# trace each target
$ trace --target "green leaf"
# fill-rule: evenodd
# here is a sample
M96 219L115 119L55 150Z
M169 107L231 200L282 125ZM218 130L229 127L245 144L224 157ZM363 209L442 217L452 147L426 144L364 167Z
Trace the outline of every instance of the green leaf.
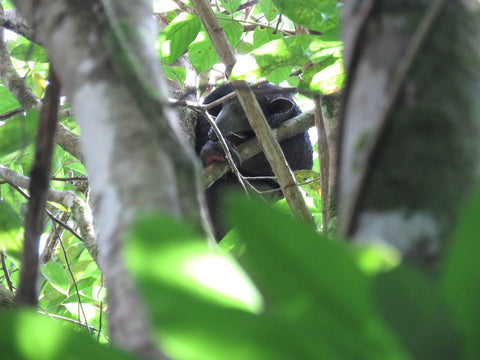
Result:
M240 41L236 48L237 53L243 55L250 53L254 48L252 44L252 43L245 41Z
M310 29L322 32L338 27L340 19L340 8L337 0L299 0L295 1L287 0L272 0L282 14L286 15L289 19L298 24L305 26Z
M39 111L30 111L26 116L23 114L19 114L7 120L4 125L0 127L0 156L5 156L20 149L23 149L27 146L33 143L38 122Z
M272 29L268 28L260 27L256 27L253 33L253 45L254 49L257 49L263 45L271 41L283 38L283 36L278 32L274 33Z
M201 24L200 20L197 15L186 13L181 13L164 29L162 31L159 36L159 54L162 60L167 64L171 64L176 60L186 51L188 47L197 36L200 30Z
M154 277L158 281L171 283L180 288L184 288L200 297L205 298L213 302L253 311L258 310L260 300L253 287L249 288L249 280L235 262L229 257L218 254L212 253L204 240L188 228L165 216L155 215L138 219L133 226L131 233L132 244L127 247L130 254L128 258L130 265L136 274L149 277ZM226 278L215 274L215 270L231 276L236 282L238 288L244 288L249 295L245 301L230 284L221 282Z
M235 47L239 41L243 33L243 26L237 21L227 18L218 18L219 22L223 29L229 42L232 47Z
M458 335L454 329L437 283L416 269L404 265L389 273L378 276L374 283L374 292L377 308L383 317L409 350L413 358L420 360L443 359L447 360L459 358L461 346Z
M178 82L182 85L184 84L186 77L186 69L182 67L173 66L169 66L162 64L163 66L162 67L164 74L169 80Z
M200 73L209 69L220 61L219 60L214 47L207 34L206 31L201 31L195 41L189 47L188 54L189 52L189 58L197 72ZM234 20L218 18L219 22L222 27L223 28L231 46L234 48L239 41L243 33L243 26Z
M456 229L453 235L451 244L444 261L444 270L443 283L447 299L456 317L457 323L465 339L466 345L466 354L465 359L470 359L472 360L480 358L480 319L478 308L480 301L480 270L477 253L480 254L480 244L478 240L479 228L478 221L480 218L480 190L473 195L469 206L462 216Z
M0 198L0 249L7 249L11 246L17 244L18 237L21 232L22 228L22 219L17 212L11 205L11 204Z
M273 83L278 84L279 84L287 79L290 75L292 71L292 67L283 67L275 70L268 75L266 77L267 80Z
M25 310L16 310L8 312L0 313L0 347L2 351L2 359L23 360L78 360L91 359L114 360L133 360L137 358L115 349L111 346L103 346L91 339L90 335L78 331L74 331L53 321L47 317Z
M224 8L231 14L233 14L238 8L240 6L241 0L220 0L221 3Z
M258 3L260 7L261 10L265 16L265 19L269 22L270 22L276 18L279 14L279 12L277 8L273 3L271 0L259 0Z
M24 61L29 61L47 63L48 61L48 54L46 50L40 46L30 42L26 42L28 43L23 43L15 47L10 53L11 56L19 60Z
M211 67L219 62L219 60L212 43L208 38L203 40L197 41L191 44L188 50L189 58L197 73L201 73L202 72L210 69Z
M0 114L4 114L5 113L16 109L20 107L20 105L13 95L10 92L6 87L1 84L0 85Z
M41 272L54 288L58 291L66 295L70 294L69 293L70 285L70 277L67 271L63 266L63 265L55 261L51 261L46 264L40 267Z

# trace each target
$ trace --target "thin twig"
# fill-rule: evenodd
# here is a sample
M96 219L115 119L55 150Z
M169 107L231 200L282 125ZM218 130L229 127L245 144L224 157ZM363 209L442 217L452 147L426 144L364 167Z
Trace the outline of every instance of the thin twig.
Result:
M86 316L83 306L78 287L75 277L72 270L71 269L66 250L55 226L53 222L52 224L55 232L59 238L59 242L63 252L65 258L65 262L68 270L73 282L78 301L79 311L78 310L79 323L81 320L80 313L83 315L84 321L87 326L88 331L90 332L87 319Z
M0 256L2 268L9 290L12 292L14 291L14 287L10 277L10 275L6 265L5 260L6 257L3 251L1 251L0 254Z

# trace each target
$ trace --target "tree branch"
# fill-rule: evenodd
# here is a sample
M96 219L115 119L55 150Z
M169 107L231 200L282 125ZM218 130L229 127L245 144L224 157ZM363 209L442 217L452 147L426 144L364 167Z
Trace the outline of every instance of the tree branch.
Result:
M33 42L34 40L34 32L16 10L7 10L2 14L0 14L0 25L7 29L20 35Z
M0 78L3 84L5 85L18 101L24 109L40 109L41 102L35 95L32 90L28 87L23 78L19 76L12 63L10 58L10 54L6 46L6 42L4 40L4 31L2 27L0 27ZM4 17L3 8L0 7L0 17Z
M38 283L39 249L40 236L43 232L44 210L47 200L47 195L51 170L51 165L53 153L55 132L58 120L58 112L60 89L60 84L54 72L50 68L49 83L46 91L45 98L39 120L35 149L35 156L31 172L32 180L30 183L30 198L27 212L25 220L25 235L21 260L22 264L20 271L20 280L16 300L18 306L27 305L36 306L38 303Z
M328 211L329 207L328 203L329 199L329 147L326 128L324 119L322 115L321 104L321 95L315 95L314 98L315 112L314 110L315 123L318 133L318 149L320 161L320 178L321 192L322 214L322 224L323 230L327 230L328 218Z
M71 209L73 217L79 228L80 235L85 246L94 260L96 261L98 252L96 245L96 238L93 223L92 213L90 207L79 197L72 191L59 191L49 188L47 196L47 200L61 204L66 208ZM0 164L0 178L12 185L16 187L25 188L29 188L30 184L30 179Z

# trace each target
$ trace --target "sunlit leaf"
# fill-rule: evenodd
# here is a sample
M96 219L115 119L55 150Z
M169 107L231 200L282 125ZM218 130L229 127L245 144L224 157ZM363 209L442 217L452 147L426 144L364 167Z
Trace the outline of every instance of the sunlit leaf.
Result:
M260 8L265 16L265 19L270 22L271 21L276 18L279 14L278 10L271 0L259 0L258 3L260 7Z
M13 95L10 92L6 87L1 84L0 85L0 114L3 114L16 109L20 107L20 105ZM1 132L1 127L0 130Z
M70 287L70 278L67 270L63 266L62 264L54 261L51 261L45 264L40 267L42 273L45 277L56 290L66 295L68 295Z
M310 61L315 64L323 60L327 57L341 57L341 43L338 41L324 41L320 36L310 35L298 35L292 37L275 40L268 42L251 53L255 56L256 64L252 66L245 66L245 64L237 64L232 71L232 77L241 79L254 77L259 78L269 75L280 68L287 67L303 66Z
M256 27L253 33L253 45L254 49L257 49L263 45L271 41L275 40L280 39L283 37L280 32L276 32L274 33L273 29L269 28L261 27Z
M92 300L100 302L101 301L105 301L106 299L106 290L104 287L98 286L91 286L93 287L88 287L81 290L81 294Z
M26 43L23 43L15 47L10 53L11 56L19 60L26 61L30 61L46 63L48 62L48 55L45 49L38 45L30 42Z
M215 64L219 62L218 57L213 46L213 45L209 39L204 39L206 40L197 41L191 44L188 49L189 58L197 72L200 73L209 69Z
M295 1L285 0L272 0L281 13L285 15L294 22L307 27L307 28L321 32L338 27L340 16L339 14L340 10L339 5L337 0L299 0Z
M76 318L80 318L83 322L88 322L98 317L101 309L97 307L87 303L71 302L69 303L65 303L61 304Z
M159 53L161 58L166 64L170 64L176 60L186 51L188 47L197 36L201 26L200 19L195 15L187 13L181 13L164 29L161 32L159 36L159 44L160 42Z

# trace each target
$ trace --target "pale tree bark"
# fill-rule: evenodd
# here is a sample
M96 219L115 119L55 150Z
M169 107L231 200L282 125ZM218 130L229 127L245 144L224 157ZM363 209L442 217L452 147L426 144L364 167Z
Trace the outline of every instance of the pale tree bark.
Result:
M340 109L340 93L324 95L314 97L315 111L315 123L318 135L318 143L320 166L320 176L322 197L322 225L324 231L332 232L336 232L338 227L337 220L337 198L338 156L338 120Z
M18 8L34 29L36 38L48 50L51 62L71 103L82 133L81 143L92 191L96 199L96 224L98 231L99 259L108 289L110 335L113 342L119 346L151 359L164 358L151 339L145 312L126 270L121 254L124 231L137 213L161 209L177 217L186 219L200 230L204 228L205 220L200 204L201 194L193 152L179 134L176 114L166 107L166 84L159 67L154 48L155 27L150 1L118 0L114 1L16 0Z
M406 1L394 0L381 2L365 0L345 3L344 18L345 63L349 76L341 125L339 183L339 215L343 233L351 236L358 242L382 241L393 245L405 256L427 266L436 262L442 252L465 200L478 178L480 141L480 105L477 98L480 88L480 15L477 2L472 1L414 0Z

